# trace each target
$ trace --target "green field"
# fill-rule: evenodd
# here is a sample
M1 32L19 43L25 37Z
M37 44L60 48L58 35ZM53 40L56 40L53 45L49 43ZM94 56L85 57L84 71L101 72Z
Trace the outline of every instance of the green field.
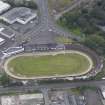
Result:
M69 53L65 54L59 54L52 56L54 55L38 56L20 56L13 59L8 63L8 69L12 71L9 71L16 75L17 74L23 75L29 77L36 76L34 77L39 76L54 76L58 74L59 75L68 75L79 74L84 72L88 69L90 64L89 60L85 57L79 54L73 53Z

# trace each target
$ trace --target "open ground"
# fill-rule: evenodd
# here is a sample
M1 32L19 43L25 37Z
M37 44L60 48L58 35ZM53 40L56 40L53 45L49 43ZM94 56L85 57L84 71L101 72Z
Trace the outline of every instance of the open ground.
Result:
M49 3L49 7L53 10L55 10L57 12L61 12L68 8L73 1L74 0L49 0L48 3Z

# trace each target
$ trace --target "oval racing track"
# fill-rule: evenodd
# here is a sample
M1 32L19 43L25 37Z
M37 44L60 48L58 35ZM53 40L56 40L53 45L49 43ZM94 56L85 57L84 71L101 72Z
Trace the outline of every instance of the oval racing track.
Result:
M93 61L88 55L84 53L79 51L71 50L70 51L68 50L64 51L54 52L50 52L46 53L48 52L34 53L35 54L30 53L26 54L28 53L24 54L13 56L7 59L4 64L4 69L7 74L11 77L15 78L16 79L26 80L33 79L45 79L58 78L71 77L75 76L79 76L84 75L91 71L93 67ZM86 71L85 69L84 72L76 74L68 75L62 75L48 76L39 76L37 77L38 76L34 77L36 76L32 77L28 77L20 74L15 74L11 72L8 68L8 63L14 59L21 56L40 56L53 55L53 56L59 54L66 54L67 53L73 53L81 55L85 57L89 62L89 66Z

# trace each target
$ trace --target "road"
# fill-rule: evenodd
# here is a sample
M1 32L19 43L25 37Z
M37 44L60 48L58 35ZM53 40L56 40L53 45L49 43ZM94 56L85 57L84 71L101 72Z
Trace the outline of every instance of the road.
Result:
M62 28L57 25L54 21L50 14L49 15L48 5L48 1L46 0L36 0L36 2L39 8L40 13L39 24L37 27L33 27L33 29L30 29L32 30L28 32L24 35L27 36L31 35L31 37L35 36L35 37L44 32L46 32L50 30L54 32L59 35L63 35L67 37L69 36L70 37L73 39L79 40L81 38L75 35L70 34L72 33L66 31Z
M20 92L18 93L23 92L25 92L37 90L42 90L43 93L45 91L41 89L61 89L65 88L63 89L71 88L75 88L81 86L95 86L100 88L101 86L105 85L105 81L103 80L99 80L101 81L86 81L78 82L64 83L58 83L60 84L56 83L49 84L39 85L34 85L28 86L30 85L26 86L27 85L23 86L12 87L8 87L2 88L4 87L0 87L0 94L4 93L13 92Z

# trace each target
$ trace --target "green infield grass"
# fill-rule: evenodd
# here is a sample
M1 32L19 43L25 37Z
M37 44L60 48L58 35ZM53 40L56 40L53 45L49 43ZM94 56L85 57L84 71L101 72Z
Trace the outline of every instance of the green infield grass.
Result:
M76 53L68 53L64 54L51 55L31 56L20 56L16 57L8 62L8 70L11 70L9 71L16 75L17 74L23 76L21 75L29 77L36 76L34 77L41 76L47 76L64 75L69 75L80 74L86 72L90 65L90 63L88 59L84 56Z

